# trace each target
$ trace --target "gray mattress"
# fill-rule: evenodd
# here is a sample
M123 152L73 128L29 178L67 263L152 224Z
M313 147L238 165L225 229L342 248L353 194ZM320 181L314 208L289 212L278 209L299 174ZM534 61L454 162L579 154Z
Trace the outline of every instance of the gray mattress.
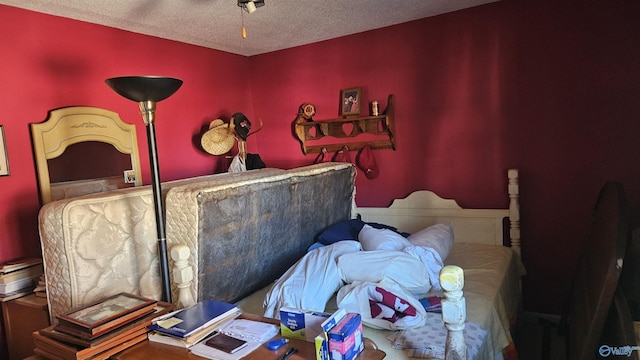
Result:
M195 300L214 299L233 302L254 292L275 280L303 255L313 242L316 234L330 225L350 218L353 203L355 170L352 164L331 163L315 165L289 170L281 174L244 180L228 184L176 187L167 193L167 238L171 240L171 245L184 244L192 249L191 264L196 275L192 289ZM191 228L183 228L186 223Z

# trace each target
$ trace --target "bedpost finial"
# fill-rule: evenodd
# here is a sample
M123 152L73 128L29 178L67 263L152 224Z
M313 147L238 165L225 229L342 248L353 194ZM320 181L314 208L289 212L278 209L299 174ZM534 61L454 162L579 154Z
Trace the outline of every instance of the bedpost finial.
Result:
M447 265L442 268L440 272L440 280L442 288L447 291L454 291L461 290L464 286L464 273L462 268L458 266L452 265Z

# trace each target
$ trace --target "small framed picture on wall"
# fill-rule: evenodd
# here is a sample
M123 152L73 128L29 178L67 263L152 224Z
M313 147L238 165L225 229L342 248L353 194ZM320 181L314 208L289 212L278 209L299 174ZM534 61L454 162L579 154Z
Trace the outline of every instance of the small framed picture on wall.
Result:
M361 89L362 88L358 87L356 88L350 88L341 90L341 94L340 97L341 101L340 108L340 115L345 116L360 115Z
M6 146L4 129L4 125L0 125L0 176L5 176L9 175L9 167Z

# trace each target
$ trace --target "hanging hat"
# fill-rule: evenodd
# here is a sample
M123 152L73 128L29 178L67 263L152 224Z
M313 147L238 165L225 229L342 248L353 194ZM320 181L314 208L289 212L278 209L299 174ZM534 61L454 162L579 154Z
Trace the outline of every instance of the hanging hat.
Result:
M379 169L376 162L372 149L369 145L365 145L358 154L356 160L358 167L364 172L365 176L369 179L374 179L378 177L379 173Z
M248 135L251 128L251 123L243 113L239 112L232 115L232 120L234 124L234 129L237 135L241 138L246 141Z
M314 164L316 164L330 161L330 157L328 155L326 148L323 147L315 159L313 163Z
M349 152L348 146L344 146L343 148L336 153L333 159L334 162L343 162L352 163L351 158Z
M204 133L201 139L201 145L205 151L213 155L222 155L230 151L234 145L235 139L231 129L228 124L224 123L222 119L214 119L209 126L209 130Z

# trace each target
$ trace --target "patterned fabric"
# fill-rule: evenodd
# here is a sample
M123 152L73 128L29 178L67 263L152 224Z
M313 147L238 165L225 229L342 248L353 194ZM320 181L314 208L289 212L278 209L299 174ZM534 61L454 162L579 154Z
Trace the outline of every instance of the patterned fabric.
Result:
M410 316L416 316L417 313L415 308L405 300L386 290L377 286L374 288L369 288L371 313L372 318L381 318L394 323L399 317Z
M410 329L399 331L390 336L394 348L408 350L409 357L441 359L445 359L445 345L447 332L441 314L427 313L427 320L425 326L418 328ZM463 332L467 349L467 359L475 359L482 344L487 334L486 330L476 323L467 321Z

